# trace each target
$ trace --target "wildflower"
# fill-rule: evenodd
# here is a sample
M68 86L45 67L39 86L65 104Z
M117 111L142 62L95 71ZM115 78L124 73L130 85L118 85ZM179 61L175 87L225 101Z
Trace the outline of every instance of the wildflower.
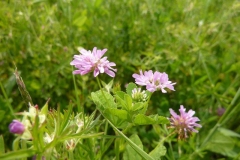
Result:
M132 96L133 100L134 100L138 102L144 101L142 102L146 101L147 97L147 95L145 91L141 91L141 88L134 88L132 91Z
M30 130L29 132L29 128L33 127L32 126L26 116L24 116L21 122L17 120L13 120L10 124L9 126L9 130L11 133L18 134L18 135L21 139L25 139L27 140L32 139L32 136Z
M225 112L225 108L219 107L217 109L217 114L218 116L222 116Z
M9 131L12 133L17 134L23 134L24 130L25 130L25 126L19 121L18 120L14 120L10 123L9 127Z
M135 78L135 83L142 86L146 86L146 89L151 92L153 92L160 89L163 92L161 93L165 93L168 92L164 89L167 88L174 91L174 89L173 85L177 84L170 81L169 80L168 76L165 72L163 73L157 71L153 73L153 71L152 70L146 71L143 73L140 69L140 74L133 74L133 78Z
M17 114L17 115L21 115L23 116L21 122L16 120L12 120L14 121L9 125L9 128L10 132L14 133L16 131L14 131L15 129L13 128L22 126L25 128L19 133L17 132L16 134L21 134L18 136L22 139L28 140L32 139L32 136L31 131L35 122L36 116L38 116L40 125L44 123L46 119L46 115L48 110L47 105L47 104L40 110L38 109L38 105L32 106L29 102L29 110L28 112L26 111L18 113Z
M187 112L185 112L186 110L183 105L180 105L180 110L179 108L180 115L177 115L171 108L169 109L171 114L171 118L169 118L170 122L172 128L175 128L177 132L179 135L178 139L183 139L188 137L188 134L192 135L190 134L193 132L199 133L198 132L194 127L203 127L195 122L200 121L198 117L192 117L195 113L195 111L191 110L190 110Z
M90 50L88 51L84 49L80 49L79 52L82 54L78 55L74 55L74 59L70 64L70 65L74 65L77 69L78 70L73 71L73 74L77 74L84 75L92 71L94 72L94 77L98 76L100 72L101 73L105 73L112 77L115 77L115 73L117 70L112 68L112 66L116 66L116 64L107 60L107 57L102 57L105 53L107 50L108 49L99 50L98 51L96 47L94 47L92 53Z

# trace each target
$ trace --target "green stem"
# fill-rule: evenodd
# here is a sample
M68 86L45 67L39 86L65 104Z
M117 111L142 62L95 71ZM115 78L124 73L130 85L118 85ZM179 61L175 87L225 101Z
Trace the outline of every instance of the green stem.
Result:
M40 154L38 154L36 158L38 160L42 160L42 155Z
M115 139L115 148L116 160L120 160L120 156L119 158L120 153L119 149L120 145L120 140L122 139Z
M166 127L166 125L163 125L164 131L166 132L168 136L162 139L159 143L163 143L165 141L171 136L176 133L175 131L171 133L169 133ZM173 160L175 160L173 152L173 150L171 142L167 141L170 147L169 151L171 155L172 159Z
M147 103L148 105L150 100L150 99L153 93L151 92L148 98Z
M103 91L103 89L100 83L100 81L98 77L96 77L98 85L99 85L101 92L107 103L107 106L110 107L109 104L109 103ZM105 135L107 135L108 127L108 121L106 121L104 132ZM103 149L103 150L101 149L101 153L104 149L105 151L104 145L105 143L105 137L101 143L101 148L104 148ZM106 119L105 116L104 118Z
M104 137L102 141L101 142L101 146L100 144L101 148L101 153L102 151L102 154L105 149L105 139ZM104 135L107 135L108 127L108 122L105 123Z
M80 101L78 96L77 89L76 80L74 74L72 74L73 76L73 80L74 84L75 94L77 102L78 113L79 112L83 112L83 116L84 115L84 111L83 106L81 109ZM72 66L72 70L73 72L73 68Z
M129 129L133 127L133 123L132 123L128 124L128 126L122 131L125 135Z
M223 123L226 119L228 119L231 112L233 111L237 100L240 96L240 86L239 88L233 99L230 104L230 105L226 110L225 112L219 120L218 124L219 123Z
M16 115L15 117L14 112L10 103L7 95L1 81L0 82L0 86L5 99L6 99L7 105L10 111L11 114L15 119Z
M33 33L33 34L36 38L36 41L37 39L40 43L41 41L38 36L33 24L30 17L31 17L30 13L31 15L31 9L29 12L29 8L32 9L29 7L25 7L23 8L25 13L24 15L25 19L28 23L29 26ZM23 1L22 3L24 3Z
M199 50L199 56L202 61L203 65L204 68L208 76L208 78L211 84L211 86L212 88L214 84L209 72L205 62L203 58L202 54Z
M172 160L175 160L174 153L173 155L173 150L171 142L168 142L170 148L170 152L171 154ZM180 157L180 154L179 155Z
M70 150L69 153L69 159L73 160L74 158L73 154L73 150Z
M105 96L103 92L102 89L102 87L100 81L98 77L96 77L97 81L99 87L102 92L103 95ZM105 97L105 98L106 98L107 97Z
M157 34L157 37L160 37L159 30L159 28L156 22L156 17L155 19L153 8L154 8L152 4L151 5L149 0L146 0L146 2L151 18L153 23L153 27L154 27Z
M109 103L103 91L103 89L101 85L98 77L97 78L96 76L97 82L103 95L107 103L108 107L110 107L109 104Z
M138 151L138 155L139 154L144 158L147 160L154 160L152 157L140 148L133 142L127 137L119 130L113 125L115 124L113 124L107 119L106 119L110 125L114 128L114 130L122 136L131 146L137 153Z

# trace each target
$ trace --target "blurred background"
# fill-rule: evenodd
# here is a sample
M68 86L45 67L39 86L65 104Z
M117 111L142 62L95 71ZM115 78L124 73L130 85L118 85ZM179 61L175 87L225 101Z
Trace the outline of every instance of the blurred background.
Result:
M140 69L164 72L168 74L171 81L176 82L175 91L164 94L160 92L155 92L151 100L148 114L157 114L169 117L169 107L177 111L182 103L188 110L193 109L201 120L202 128L197 136L193 138L195 143L205 137L221 116L234 97L240 85L239 75L240 71L240 1L236 0L173 0L169 1L157 0L32 0L5 0L0 2L0 83L1 87L0 94L0 132L4 137L7 146L9 150L14 136L9 133L8 126L13 117L10 113L9 107L13 108L14 112L20 112L28 109L22 98L17 86L14 74L16 66L34 102L41 108L46 102L47 98L51 99L49 103L50 109L59 106L63 109L72 101L76 103L72 71L75 69L70 65L74 54L79 54L77 48L82 47L91 51L95 46L101 49L108 48L106 55L108 60L116 63L118 71L114 80L114 86L123 88L127 83L133 82L132 73L138 73ZM76 81L81 104L89 114L96 108L89 97L91 92L99 89L92 73L84 76L76 75ZM225 152L214 147L209 149L205 156L211 159L226 158L231 158L238 153L240 146L239 142L233 138L229 146L230 150ZM150 149L149 142L159 139L152 127L138 128L139 135ZM227 122L226 128L240 134L239 120L240 109L238 109ZM100 79L109 82L112 78L106 75L101 75ZM186 144L186 153L191 151Z

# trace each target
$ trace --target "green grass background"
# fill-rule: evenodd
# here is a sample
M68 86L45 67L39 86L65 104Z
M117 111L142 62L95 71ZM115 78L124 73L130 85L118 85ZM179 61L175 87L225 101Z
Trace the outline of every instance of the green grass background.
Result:
M216 111L220 107L226 108L234 97L240 85L240 1L234 0L168 0L73 0L5 0L0 2L0 75L2 88L0 93L0 132L8 143L14 138L9 133L7 128L12 119L9 109L9 104L17 112L27 109L18 90L14 75L15 66L17 67L34 102L41 107L51 97L50 107L55 108L59 105L63 110L70 100L76 103L72 73L73 69L70 65L73 55L78 54L77 47L83 47L89 50L96 46L100 49L108 48L106 55L109 60L116 63L118 71L114 80L115 84L124 89L124 85L134 81L132 74L141 70L151 70L169 73L170 80L177 83L175 87L176 91L165 94L158 92L154 93L150 103L149 114L157 113L160 115L169 116L169 108L178 109L181 103L188 109L196 110L196 114L200 119L203 127L197 137L192 138L192 143L196 143L205 137L219 118ZM88 97L91 92L97 89L97 84L92 74L76 77L81 104L89 113L95 108L92 102ZM240 108L231 117L223 127L227 128L240 134L239 120ZM158 138L150 126L137 129L145 144ZM223 157L228 158L233 156L223 154L219 151L206 151L205 157L219 158ZM240 143L234 140L234 144L239 148L231 148L238 154ZM100 75L101 79L107 82L112 79L105 75ZM191 151L191 146L185 145L186 155ZM151 143L146 146L152 148Z

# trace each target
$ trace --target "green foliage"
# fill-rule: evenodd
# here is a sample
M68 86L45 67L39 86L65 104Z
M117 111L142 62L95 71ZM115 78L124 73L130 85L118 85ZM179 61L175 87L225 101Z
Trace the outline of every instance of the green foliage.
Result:
M214 152L219 153L232 158L237 157L238 154L240 150L239 149L239 144L237 147L237 144L238 140L233 137L240 137L240 135L236 133L231 131L224 128L219 128L214 134L208 143L206 147L208 149Z
M164 144L159 143L154 149L154 150L150 152L150 156L151 156L156 160L161 160L161 158L160 157L165 155L166 153L166 148L162 145Z
M95 111L91 116L84 116L80 114L75 115L72 112L72 105L69 106L69 109L62 114L59 110L47 111L48 106L47 102L42 108L39 113L36 108L36 112L32 112L33 107L29 112L23 112L23 118L22 123L24 123L25 115L29 116L30 124L35 124L31 127L25 127L25 131L29 130L30 134L30 138L20 135L14 140L13 147L14 150L10 152L4 153L4 146L1 146L1 151L3 150L0 155L0 159L12 159L15 157L24 158L36 156L37 157L43 157L43 156L47 159L58 159L61 157L78 159L80 157L85 154L86 156L86 151L78 143L82 144L85 139L91 139L102 135L104 133L98 132L99 133L92 132L97 124L99 124L99 118L94 119L95 115ZM78 155L70 155L69 152L71 152L75 149L82 150ZM86 158L90 159L88 153ZM43 120L43 115L47 116ZM1 138L2 143L4 138ZM88 147L87 145L84 147Z
M126 144L126 149L123 154L123 159L126 160L131 160L133 159L138 160L142 160L142 157L128 144L127 146ZM143 149L143 145L139 137L137 137L139 136L135 134L131 136L130 139L130 140L136 144L139 148Z
M16 157L20 158L24 158L33 156L35 154L35 150L33 149L31 149L27 148L29 149L20 150L12 152L9 152L5 154L0 155L0 158L3 160L11 160L16 158Z
M101 90L96 92L92 92L91 95L92 99L97 106L97 107L104 115L104 116L108 118L118 127L127 127L125 126L120 126L123 124L120 122L127 122L131 124L132 125L143 125L164 124L169 124L169 120L166 117L155 115L146 116L146 115L142 113L145 113L147 109L147 102L134 102L129 91L135 87L137 86L130 83L127 88L127 93L120 91L115 92L116 95L113 96L109 93L105 91ZM113 97L117 98L116 99L116 104L115 102Z
M0 137L0 154L3 154L5 152L4 141L2 134Z
M240 85L239 79L240 69L239 43L240 31L240 2L235 0L200 1L194 0L178 1L130 0L107 1L99 0L32 0L28 1L12 0L0 1L0 88L0 133L4 135L5 145L5 150L10 150L13 137L8 131L8 124L17 116L13 113L29 110L21 97L14 74L16 66L25 82L25 86L32 98L33 104L43 106L50 97L49 106L60 111L69 108L69 100L78 105L78 109L72 106L74 111L84 108L85 113L90 114L95 110L95 103L98 109L112 121L117 127L124 128L129 125L123 122L128 119L128 123L134 122L135 127L128 130L131 134L138 132L139 137L143 137L154 130L150 127L144 127L139 124L166 124L166 119L169 115L169 108L178 109L180 104L195 111L203 127L197 135L193 135L186 143L177 143L173 140L172 146L167 147L166 159L175 158L185 158L190 156L196 159L232 158L239 151L238 136L233 135L240 133L239 120L239 99L238 95L230 113L226 113L227 117L220 126L232 132L222 133L216 128L213 141L219 144L229 144L229 150L222 145L219 150L209 141L210 147L202 152L197 149L208 136L221 117L217 112L218 108L228 108ZM90 50L95 46L102 49L108 47L107 57L117 64L118 71L115 78L112 92L114 96L110 95L111 87L107 86L104 91L107 101L103 97L100 91L90 94L98 88L91 74L83 76L75 76L77 89L75 91L72 75L72 68L69 64L74 54L78 54L77 47L83 47ZM137 72L141 69L146 70L150 69L168 73L171 80L176 83L175 91L168 94L154 93L148 103L140 102L130 106L131 101L130 97L132 89L137 87L133 83L129 84L126 93L118 90L133 81L132 74ZM148 150L155 148L156 144L152 142L163 138L163 133L168 134L160 128L160 134L154 133L151 140L143 141L143 145L150 144ZM93 139L85 142L90 146L80 146L83 152L79 152L79 157L86 158L87 151L94 153L91 145L99 145ZM62 117L70 118L69 113L64 111L63 115L56 115L63 123L57 125L59 134L70 130L63 127L68 121ZM106 159L112 158L112 152L105 152ZM109 81L108 76L100 75L103 81ZM29 153L24 150L18 152L24 155ZM171 157L170 148L178 152L174 152ZM90 95L94 102L88 100Z
M143 125L158 124L169 124L169 120L165 117L156 115L146 116L142 114L139 114L135 117L134 122L135 124L139 125Z
M153 160L153 157L152 157L144 151L143 150L141 147L141 144L140 147L138 146L139 142L139 140L137 140L137 143L137 144L135 143L130 139L127 137L120 131L113 125L115 124L112 124L109 120L108 122L113 128L116 132L122 136L124 140L126 140L131 147L140 155L145 159L148 160ZM138 138L136 139L140 139Z

